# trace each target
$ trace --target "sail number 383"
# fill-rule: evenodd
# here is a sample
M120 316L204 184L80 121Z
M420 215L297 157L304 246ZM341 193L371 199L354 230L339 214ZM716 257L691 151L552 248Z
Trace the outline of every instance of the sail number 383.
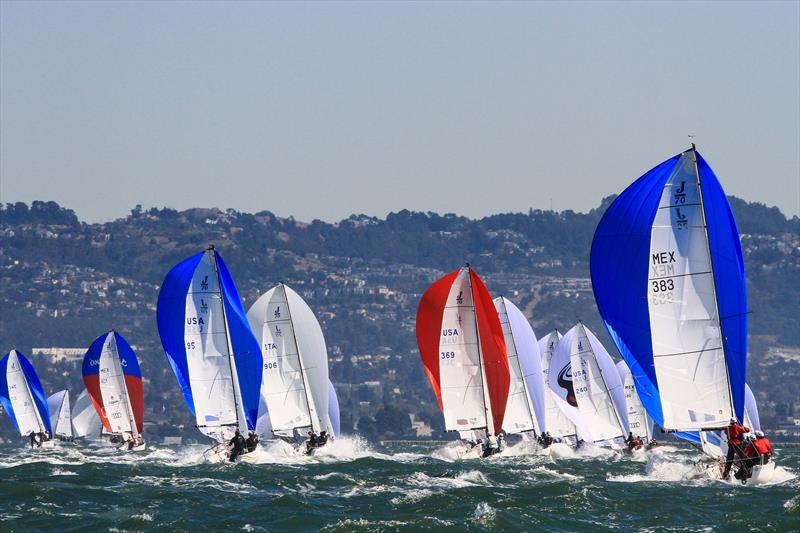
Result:
M671 278L667 280L652 280L652 287L654 293L663 292L674 290L674 282Z

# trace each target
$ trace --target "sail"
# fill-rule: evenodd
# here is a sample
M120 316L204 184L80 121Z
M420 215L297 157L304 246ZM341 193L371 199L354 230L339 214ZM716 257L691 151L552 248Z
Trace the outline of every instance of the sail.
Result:
M99 435L103 427L103 424L94 405L91 397L85 388L78 397L72 407L72 416L73 436L78 437L95 436Z
M421 299L417 314L416 329L419 348L423 364L444 414L446 429L462 432L474 429L488 429L490 434L497 434L502 428L510 382L509 368L502 328L491 297L480 279L470 267L466 266L440 279L429 288Z
M55 393L47 398L47 403L50 414L51 425L55 436L60 436L69 437L73 436L71 420L71 414L69 397L69 393L66 389Z
M336 392L332 382L328 381L328 418L330 431L334 437L339 437L340 433L340 408Z
M198 429L218 440L227 440L237 428L243 432L256 427L262 374L262 358L258 343L249 326L235 284L221 256L212 248L180 263L168 273L160 290L157 309L159 333L165 353L180 385L188 408L195 416Z
M561 338L560 333L556 330L539 340L539 347L541 354L541 362L543 379L545 390L544 396L545 416L545 422L543 431L547 431L552 437L559 438L574 435L576 434L575 424L569 419L559 406L554 396L555 392L550 389L548 377L552 355Z
M593 240L591 255L591 273L597 304L609 333L628 364L644 407L655 422L669 431L724 427L732 415L742 421L746 364L747 317L744 266L738 232L730 207L720 184L703 158L691 149L664 162L641 177L616 198L601 219Z
M570 354L572 363L572 376L578 408L595 442L628 436L627 420L627 409L624 398L624 390L614 363L610 356L591 331L581 323L574 326L575 333L573 337Z
M504 430L508 433L518 433L533 430L539 433L546 431L544 424L544 385L541 367L541 356L536 338L532 328L522 312L511 302L503 297L497 297L494 301L503 331L508 356L510 373L510 386L504 420Z
M111 330L100 335L90 346L84 358L82 368L84 383L105 429L110 433L138 436L143 430L144 407L142 378L137 358L127 341L118 332Z
M652 420L648 415L641 402L637 393L632 375L625 361L621 360L616 365L617 370L623 385L625 396L625 402L627 406L627 417L629 429L635 436L645 437L649 442L653 437L653 424Z
M46 398L40 381L33 367L24 355L16 350L11 350L0 362L0 401L22 437L32 433L46 432L52 435L52 427Z
M553 352L550 362L548 376L548 384L552 392L552 396L555 402L561 410L570 420L574 426L579 439L590 442L604 439L595 439L590 429L589 422L584 419L584 414L579 408L573 374L575 362L572 357L572 352L577 350L577 326L571 329L560 339Z
M291 288L282 283L263 294L247 312L248 321L261 347L263 360L263 371L261 395L268 410L273 431L290 434L295 429L311 427L316 434L325 429L328 410L328 360L326 344L321 327L313 312L303 299Z
M760 419L756 402L754 395L748 384L745 384L745 425L749 427L754 431L761 430Z

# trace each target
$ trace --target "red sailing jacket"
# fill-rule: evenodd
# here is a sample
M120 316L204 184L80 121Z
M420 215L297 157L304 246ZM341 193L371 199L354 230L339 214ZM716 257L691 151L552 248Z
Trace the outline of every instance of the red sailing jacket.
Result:
M753 445L756 449L758 451L759 455L763 455L772 454L772 449L770 441L765 437L761 437L756 439L753 443Z
M750 432L750 428L749 428L737 423L733 423L726 427L724 431L729 443L740 445L742 442L741 438L744 433Z

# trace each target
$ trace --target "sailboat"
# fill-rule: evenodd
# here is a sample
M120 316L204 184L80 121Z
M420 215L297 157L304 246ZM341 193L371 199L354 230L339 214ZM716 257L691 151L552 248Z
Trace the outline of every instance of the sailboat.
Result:
M86 389L84 389L73 404L71 410L73 434L74 438L90 438L100 436L102 430L104 429L103 424L93 403L92 398Z
M123 336L113 329L101 335L93 341L84 357L82 369L84 383L106 432L111 435L111 443L122 443L121 449L142 451L146 446L142 437L144 408L142 379L138 361L132 349Z
M575 425L564 412L557 402L560 398L555 391L550 388L549 381L549 373L552 357L556 347L562 337L558 330L554 331L543 337L539 341L543 379L546 389L544 397L545 403L545 418L547 433L558 442L562 441L577 442L577 430Z
M544 413L544 383L538 342L531 326L524 314L508 299L503 296L493 299L504 334L504 339L508 357L510 374L510 385L503 423L503 430L509 434L519 434L532 433L534 439L547 431Z
M691 432L721 430L733 419L743 422L747 347L747 307L745 269L738 229L726 196L712 169L693 146L689 149L656 166L637 180L613 201L598 224L591 248L591 273L597 305L610 335L630 368L639 397L651 418L667 432ZM769 464L756 469L775 470Z
M499 451L497 439L503 424L510 382L510 371L502 327L491 296L482 281L468 264L435 282L424 294L419 305L416 320L416 335L423 365L444 416L446 431L457 431L466 444L462 457L487 455Z
M43 388L35 370L26 357L19 350L12 350L0 360L0 400L6 413L8 414L21 436L28 437L32 434L38 435L39 446L53 446L51 421L46 398Z
M73 437L69 392L68 390L63 390L55 393L46 399L50 416L51 426L54 432L54 436L63 441L72 441Z
M262 408L268 409L272 433L276 437L301 443L297 450L311 455L317 447L324 445L332 431L328 414L329 394L328 361L327 348L321 327L312 310L298 294L284 283L280 283L261 296L248 310L247 318L261 349L263 360L263 372L261 388ZM312 437L304 441L309 432Z
M627 417L630 432L636 437L645 439L645 444L650 444L654 437L653 433L654 425L652 420L648 415L638 396L631 372L624 360L620 360L616 365L617 370L623 385L627 410Z
M258 342L250 329L239 295L230 272L218 252L212 247L177 264L167 275L160 289L157 308L158 329L165 354L175 374L190 412L195 416L197 428L218 444L205 455L209 461L224 461L229 456L226 446L237 430L243 435L256 428L262 376L262 357Z
M624 390L614 363L609 354L591 331L579 322L563 336L556 348L552 359L549 377L551 389L555 391L561 391L559 399L562 408L575 424L581 439L601 445L619 449L623 447L622 442L628 433L627 410L624 397Z

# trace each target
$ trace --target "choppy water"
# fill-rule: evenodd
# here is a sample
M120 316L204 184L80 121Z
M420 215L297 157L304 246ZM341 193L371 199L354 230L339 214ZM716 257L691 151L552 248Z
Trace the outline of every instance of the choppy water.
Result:
M358 439L341 439L320 458L293 457L277 446L260 452L261 464L202 464L203 446L173 448L157 445L142 453L124 455L108 448L92 448L76 445L53 450L28 450L19 446L0 446L0 531L60 530L67 531L120 530L199 531L204 529L258 531L369 531L440 530L449 526L470 530L530 530L575 531L622 530L674 531L679 530L740 531L749 529L779 531L800 530L800 483L796 478L771 486L731 486L699 476L693 464L700 456L693 449L668 447L630 459L599 450L559 457L531 454L452 462L432 458L433 448L395 449L371 448ZM800 472L800 450L779 450L779 464L786 469L785 476Z

